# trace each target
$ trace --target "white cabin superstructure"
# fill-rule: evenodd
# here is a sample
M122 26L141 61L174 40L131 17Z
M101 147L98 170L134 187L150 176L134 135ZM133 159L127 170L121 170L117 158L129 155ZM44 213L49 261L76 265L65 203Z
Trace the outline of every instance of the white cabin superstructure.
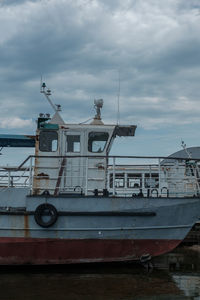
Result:
M95 189L102 193L106 193L107 185L107 174L108 156L114 139L117 135L122 136L133 136L135 132L136 126L105 125L101 122L95 119L91 124L53 124L46 119L41 118L38 122L38 128L36 136L35 155L36 155L33 185L33 194L38 195L47 192L52 195L58 195L58 193L80 192L86 195L94 194Z

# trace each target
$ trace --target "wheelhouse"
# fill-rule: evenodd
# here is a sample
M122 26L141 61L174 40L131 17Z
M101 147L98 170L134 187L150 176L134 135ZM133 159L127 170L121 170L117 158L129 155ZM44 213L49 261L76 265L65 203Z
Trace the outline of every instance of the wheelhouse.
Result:
M55 125L54 117L52 120L44 118L38 121L38 127L36 135L35 154L35 164L32 194L37 195L47 192L52 195L57 195L63 193L71 193L80 192L86 195L94 194L94 191L101 193L107 193L107 187L108 157L113 141L116 136L134 136L136 127L135 125L130 126L108 125L104 125L100 118L95 117L91 124L66 124L61 121Z

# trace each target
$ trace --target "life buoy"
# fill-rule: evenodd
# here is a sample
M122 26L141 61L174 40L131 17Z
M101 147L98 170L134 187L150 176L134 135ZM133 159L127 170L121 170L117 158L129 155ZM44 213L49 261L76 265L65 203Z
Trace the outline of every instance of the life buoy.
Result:
M44 203L40 205L36 208L34 215L35 220L38 225L45 228L52 226L57 220L58 216L57 210L53 205L46 203Z

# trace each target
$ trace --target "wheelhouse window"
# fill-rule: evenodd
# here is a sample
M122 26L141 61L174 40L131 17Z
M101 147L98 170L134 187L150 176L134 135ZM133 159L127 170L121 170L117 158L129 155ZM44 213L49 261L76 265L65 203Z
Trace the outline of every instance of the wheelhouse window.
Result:
M53 152L57 151L58 145L58 135L56 131L50 131L44 130L40 132L39 139L39 150L43 152Z
M109 137L109 134L106 132L91 132L89 133L88 142L88 151L91 152L96 153L100 153L104 151L105 147Z
M67 152L80 152L80 135L68 135L67 138Z

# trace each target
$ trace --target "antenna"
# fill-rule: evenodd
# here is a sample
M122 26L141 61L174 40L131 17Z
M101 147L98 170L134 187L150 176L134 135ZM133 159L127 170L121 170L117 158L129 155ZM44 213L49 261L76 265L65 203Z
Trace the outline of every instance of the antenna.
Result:
M41 74L40 83L40 91L42 94L42 85L43 83L42 76Z
M191 153L187 150L186 144L182 139L181 144L182 148L183 148L188 156L188 158L192 158L192 157Z
M49 103L55 112L55 113L61 111L61 106L60 104L56 104L54 105L49 96L51 95L51 90L49 89L46 90L46 86L45 82L42 82L42 76L41 79L41 87L40 92L44 94Z
M117 125L119 125L120 121L120 70L118 70L118 87L117 102Z

